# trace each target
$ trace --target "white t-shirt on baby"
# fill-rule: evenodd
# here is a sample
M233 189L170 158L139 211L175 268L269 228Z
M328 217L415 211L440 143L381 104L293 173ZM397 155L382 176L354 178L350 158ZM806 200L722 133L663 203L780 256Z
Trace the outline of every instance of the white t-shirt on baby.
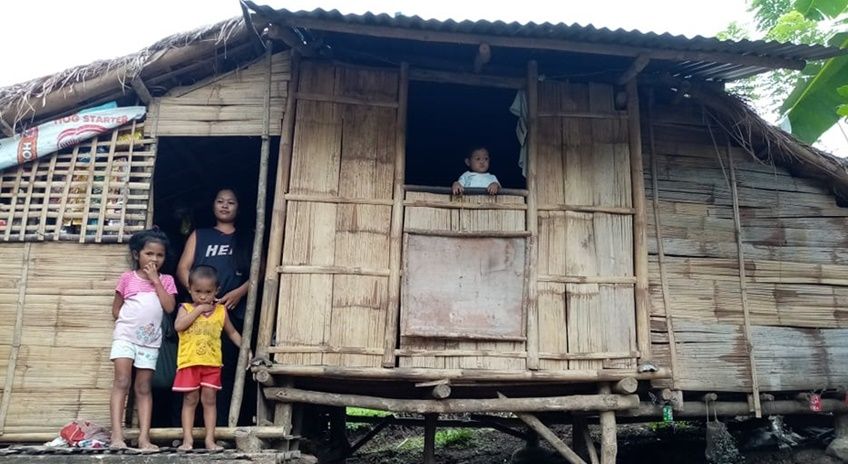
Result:
M467 171L461 175L458 181L463 188L486 188L493 182L500 184L495 176L489 173L480 173L471 171Z

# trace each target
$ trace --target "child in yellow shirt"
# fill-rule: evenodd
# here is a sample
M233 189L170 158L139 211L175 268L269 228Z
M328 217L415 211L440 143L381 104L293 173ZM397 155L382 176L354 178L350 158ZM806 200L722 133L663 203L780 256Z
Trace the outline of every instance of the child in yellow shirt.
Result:
M221 331L225 332L236 346L241 346L242 338L230 321L225 306L214 301L218 290L217 270L210 266L201 265L196 267L189 273L189 290L193 303L185 303L181 305L174 325L179 334L179 344L177 362L177 371L172 390L184 393L181 417L183 432L183 442L179 449L184 450L192 449L193 443L192 431L194 423L195 412L198 401L202 403L205 432L205 445L207 449L221 449L215 444L216 402L217 391L221 389L221 369L222 365L221 342Z

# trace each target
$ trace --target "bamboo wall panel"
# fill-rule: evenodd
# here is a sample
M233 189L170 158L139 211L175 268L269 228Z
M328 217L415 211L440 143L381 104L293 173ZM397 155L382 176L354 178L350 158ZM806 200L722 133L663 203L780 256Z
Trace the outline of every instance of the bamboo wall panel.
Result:
M240 69L208 79L192 86L175 88L163 97L157 98L151 103L148 118L149 130L155 130L159 136L261 136L263 131L264 94L267 67L263 59ZM290 79L290 56L286 51L272 56L270 135L280 135L283 112L288 94L288 83Z
M629 152L626 119L613 106L613 87L601 84L581 84L546 81L539 85L539 152L538 160L539 246L539 272L540 276L593 277L602 279L633 278L633 219L631 215L567 210L576 205L626 209L632 206ZM540 352L565 354L609 352L630 353L636 351L634 294L632 284L616 285L592 283L568 283L564 285L539 283ZM604 360L541 360L541 367L552 369L587 369L604 367ZM631 358L605 362L609 367L627 367L633 365Z
M834 356L845 351L841 340L848 323L848 228L848 208L840 208L827 186L816 180L796 177L782 167L754 159L740 147L731 147L736 167L748 303L759 386L764 391L822 388L845 377ZM675 372L675 385L691 389L749 389L750 377L745 346L737 254L725 137L719 127L713 127L715 145L701 116L686 116L687 104L662 108L654 115L658 191L670 309L674 312L680 372ZM652 319L656 328L653 346L656 351L668 350L667 337L659 336L669 309L664 307L657 263L652 211L648 212ZM646 165L647 196L652 197L650 166ZM687 320L683 329L678 327L678 320ZM716 144L723 160L718 160Z
M377 201L391 202L393 189L396 112L394 108L355 103L339 103L348 99L388 101L397 98L398 76L396 71L376 71L305 61L301 64L299 92L311 97L297 100L289 195L308 195L308 200L291 199L288 205L282 262L284 266L277 323L276 361L288 364L362 366L380 366L388 301L389 232L392 208L389 204L368 204ZM286 273L285 268L307 267L303 273ZM380 275L358 275L363 269Z
M97 245L58 243L37 243L31 249L24 304L22 338L14 376L11 405L6 421L7 433L21 427L53 432L72 419L84 418L108 425L108 403L113 374L109 354L112 338L113 321L109 312L118 276L129 267L126 245ZM17 297L17 285L0 289L0 372L4 378L11 373L6 372ZM23 267L23 244L8 244L0 247L0 280L13 284L21 277L19 272Z
M484 341L413 337L401 337L401 349L415 351L414 355L404 355L399 357L399 366L404 367L464 368L525 370L526 366L526 343L521 341ZM526 230L525 222L526 216L523 210L504 210L466 209L441 207L406 206L404 218L404 229L477 232L493 232L504 231L513 232ZM453 198L449 195L419 192L406 192L406 201L421 202L480 205L481 204L524 205L524 197L505 195L490 196L486 195L469 195ZM450 350L479 353L484 351L486 355L449 355ZM444 352L435 356L433 352Z
M131 123L115 130L43 157L21 166L0 171L0 238L5 241L25 241L68 240L86 242L121 242L127 240L132 233L145 227L155 159L155 140L142 137L142 124Z

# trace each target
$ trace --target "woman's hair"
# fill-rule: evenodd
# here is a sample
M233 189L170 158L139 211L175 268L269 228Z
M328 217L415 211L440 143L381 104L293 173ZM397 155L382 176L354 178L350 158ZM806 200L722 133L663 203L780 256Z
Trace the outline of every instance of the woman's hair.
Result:
M137 256L146 245L150 242L155 242L160 243L165 247L166 260L170 243L167 235L158 228L154 226L153 228L140 231L132 235L128 243L131 253L134 265L137 265L138 261Z
M226 186L218 189L215 193L215 199L221 191L228 191L232 192L238 203L238 211L235 220L235 231L233 235L233 250L232 257L234 266L237 270L245 275L249 272L252 252L253 238L252 228L243 218L247 216L242 214L243 208L240 193L236 188L230 186Z

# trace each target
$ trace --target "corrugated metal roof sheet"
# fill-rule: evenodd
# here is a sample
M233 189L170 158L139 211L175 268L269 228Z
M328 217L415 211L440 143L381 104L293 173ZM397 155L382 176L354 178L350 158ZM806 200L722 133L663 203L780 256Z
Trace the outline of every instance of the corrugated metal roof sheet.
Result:
M320 20L367 26L383 26L414 30L522 38L548 39L643 48L661 51L670 51L716 53L800 61L811 61L838 56L848 51L817 45L802 45L756 40L726 41L700 36L688 37L666 33L643 32L636 30L612 29L561 23L526 23L495 21L465 21L425 19L418 16L412 16L365 13L361 14L343 14L337 10L290 11L285 9L278 10L246 1L250 8L269 18L293 20L301 19ZM675 66L675 73L684 73L703 78L729 80L747 76L768 70L760 66L727 66L725 62L717 61L692 62ZM700 69L691 71L685 68L694 66Z

